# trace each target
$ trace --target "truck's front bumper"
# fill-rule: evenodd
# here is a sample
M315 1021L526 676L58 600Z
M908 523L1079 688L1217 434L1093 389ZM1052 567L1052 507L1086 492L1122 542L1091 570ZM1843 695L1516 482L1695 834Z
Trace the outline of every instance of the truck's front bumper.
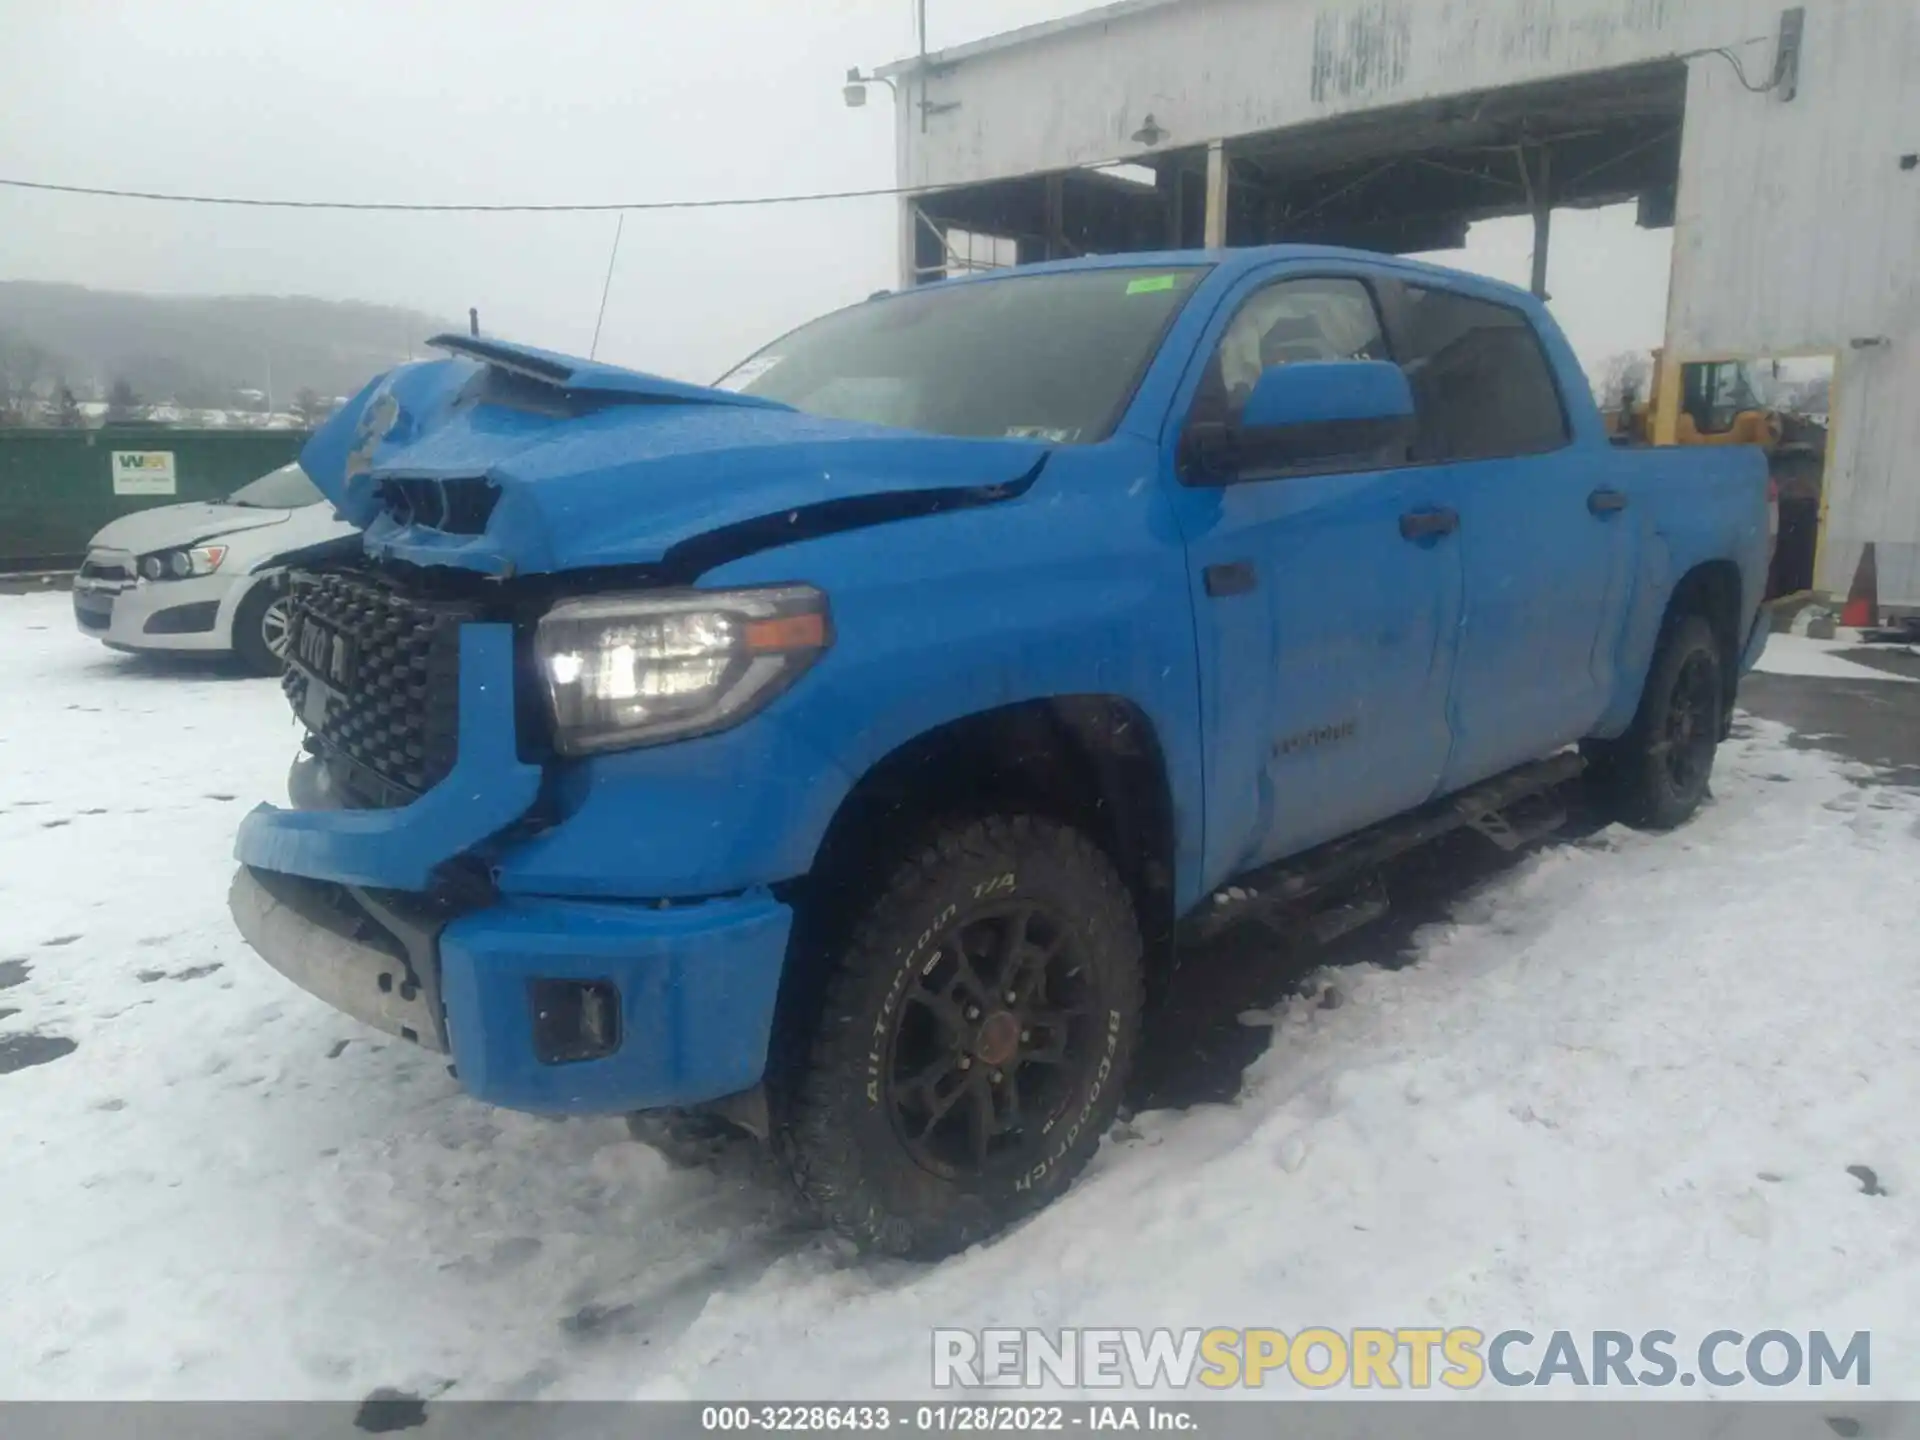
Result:
M792 915L761 883L734 881L729 898L692 902L650 898L580 898L566 869L538 874L556 889L530 893L510 865L528 837L514 830L541 794L542 770L519 755L514 722L513 636L506 625L468 623L460 631L457 760L445 779L407 806L353 810L326 792L324 767L298 762L289 785L296 808L257 807L240 826L230 907L244 937L270 964L301 986L368 1024L452 1054L461 1083L479 1099L512 1108L563 1113L606 1113L701 1103L752 1088L762 1076ZM620 855L631 830L646 829L666 849L680 835L683 850L726 818L716 811L698 831L684 823L684 806L646 825L647 806L631 803L583 849ZM444 902L450 862L457 862L454 879L471 898ZM711 885L654 895L710 894Z
M515 899L462 913L438 912L426 901L242 868L233 881L229 906L247 942L287 978L363 1022L451 1054L459 1081L477 1099L511 1108L554 1113L608 1113L701 1103L749 1089L761 1079L791 924L791 910L764 892L664 908L617 902ZM564 1009L570 989L608 998L617 1023L595 1025L587 1058L554 1059L555 1008Z

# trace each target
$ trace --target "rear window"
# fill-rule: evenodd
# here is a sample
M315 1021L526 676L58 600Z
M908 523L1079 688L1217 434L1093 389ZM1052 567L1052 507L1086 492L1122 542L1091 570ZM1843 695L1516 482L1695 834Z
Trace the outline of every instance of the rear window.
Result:
M1414 458L1430 462L1472 460L1543 453L1561 448L1570 439L1566 414L1549 361L1527 316L1517 309L1443 290L1409 285L1401 359L1416 400L1420 432Z
M962 437L1031 437L1065 445L1103 439L1117 422L1173 318L1204 273L1204 266L1100 269L1009 276L975 283L933 285L838 311L787 335L730 372L717 385L780 401L812 414Z

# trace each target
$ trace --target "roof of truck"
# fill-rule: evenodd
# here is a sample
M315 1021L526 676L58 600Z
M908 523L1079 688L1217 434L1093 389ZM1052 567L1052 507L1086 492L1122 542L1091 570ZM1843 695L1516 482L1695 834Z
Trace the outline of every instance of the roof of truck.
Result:
M1102 269L1142 269L1210 266L1232 275L1280 261L1337 261L1391 268L1410 276L1422 275L1451 282L1470 279L1477 288L1501 290L1524 302L1534 299L1527 290L1499 280L1449 267L1381 252L1318 245L1280 244L1267 246L1112 253L1041 262L972 273L931 283L938 285L984 283L1037 274Z

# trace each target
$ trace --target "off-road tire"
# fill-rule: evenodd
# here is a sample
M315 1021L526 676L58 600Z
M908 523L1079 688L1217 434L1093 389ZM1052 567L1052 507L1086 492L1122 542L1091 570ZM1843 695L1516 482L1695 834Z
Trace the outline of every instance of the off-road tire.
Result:
M1109 858L1082 833L1046 818L1010 815L951 822L895 871L852 927L850 943L829 963L809 1044L795 1047L792 1070L774 1078L774 1144L803 1196L831 1226L871 1252L934 1259L978 1242L1059 1196L1092 1156L1115 1116L1134 1059L1142 1011L1143 946L1132 897ZM1020 921L1020 934L1053 937L1019 952L1034 957L1047 950L1066 959L1030 961L1022 973L1041 972L1040 988L1053 1006L1062 990L1074 993L1072 1037L1058 1044L1068 1062L1029 1060L1028 1040L1048 1031L1019 1032L1020 1052L1011 1062L991 1062L986 1029L1001 1011L981 1017L974 1050L956 1041L941 1054L964 1055L969 1073L945 1078L975 1088L959 1104L976 1104L978 1086L996 1086L986 1107L996 1125L1009 1078L1014 1096L1045 1096L992 1143L1005 1146L985 1167L942 1174L912 1148L897 1108L904 1093L892 1067L907 1060L910 1025L943 1037L967 1006L935 1023L926 1009L932 980L955 972L955 949L1030 910L1035 918ZM981 955L966 972L975 979L1005 976L996 957ZM1012 989L992 1001L1009 1015L1049 1013L1007 1001Z
M253 586L237 609L233 620L232 639L233 652L242 665L254 675L279 676L285 668L285 660L272 652L263 628L269 609L287 598L285 581L275 578L264 580Z
M1607 813L1636 828L1659 831L1675 828L1690 819L1709 795L1714 754L1721 735L1726 657L1707 620L1695 611L1671 616L1658 643L1638 712L1629 730L1617 740L1587 742L1590 788ZM1675 752L1683 749L1693 762L1676 773ZM1703 694L1711 696L1711 713L1680 714L1705 705Z

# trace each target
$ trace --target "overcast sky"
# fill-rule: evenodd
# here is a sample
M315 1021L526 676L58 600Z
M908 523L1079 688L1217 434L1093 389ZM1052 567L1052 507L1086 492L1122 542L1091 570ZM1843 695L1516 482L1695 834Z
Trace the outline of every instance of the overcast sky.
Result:
M0 0L0 176L88 185L281 197L436 202L557 202L701 198L882 186L894 181L890 104L847 110L839 92L846 69L900 58L914 45L911 0L144 0ZM474 304L488 332L583 354L590 341L615 222L614 216L418 216L275 212L58 197L0 189L0 276L157 292L306 294L400 304L458 319ZM798 321L894 283L892 201L858 200L764 209L627 215L601 347L601 357L704 382ZM1590 368L1610 353L1659 343L1670 249L1667 233L1637 231L1629 211L1559 217L1550 283L1559 315ZM929 41L936 49L1086 7L1075 0L930 0ZM1525 283L1531 231L1524 221L1484 225L1447 261Z

